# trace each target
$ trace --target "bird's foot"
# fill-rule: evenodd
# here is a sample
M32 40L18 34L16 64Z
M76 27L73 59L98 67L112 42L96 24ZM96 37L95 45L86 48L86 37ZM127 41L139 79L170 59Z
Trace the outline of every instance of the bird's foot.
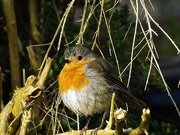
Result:
M88 126L86 126L80 131L80 135L83 135L84 132L86 134L87 129L88 131Z
M97 133L101 128L102 130L102 127L98 127L98 128L93 129L93 131L91 131L90 135L97 135Z

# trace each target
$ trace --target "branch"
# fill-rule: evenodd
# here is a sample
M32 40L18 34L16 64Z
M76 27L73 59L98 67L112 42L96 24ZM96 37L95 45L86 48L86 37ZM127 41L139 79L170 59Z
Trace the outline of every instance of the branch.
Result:
M41 36L39 30L37 28L38 22L38 18L37 3L39 1L33 0L29 0L29 10L30 24L30 29L31 31L30 32L32 37L38 44L41 43Z
M98 130L97 135L146 135L148 134L148 130L150 119L150 110L149 108L147 109L143 109L141 118L141 122L139 126L135 129L130 128L126 129L124 129L124 126L126 122L127 111L123 110L124 109L119 109L115 111L114 112L115 126L116 126L115 130L110 129ZM82 132L80 131L73 130L71 131L59 134L57 135L78 135ZM86 135L90 135L92 134L94 130L92 129L86 131Z
M10 61L11 77L11 83L12 89L16 88L16 86L21 86L21 77L19 60L18 43L18 36L17 31L16 18L14 8L14 0L2 0L2 4L3 10L5 16L7 29L8 40L9 50Z
M29 119L32 118L31 112L27 110L30 110L33 104L32 104L35 100L36 99L40 97L43 91L45 86L44 86L52 63L52 59L48 58L46 62L46 64L39 78L39 79L36 77L32 75L28 77L24 86L24 87L17 89L16 89L12 98L5 107L2 111L0 115L0 134L3 135L13 135L17 133L18 132L18 128L20 128L21 133L26 133L28 129L28 123L30 122Z

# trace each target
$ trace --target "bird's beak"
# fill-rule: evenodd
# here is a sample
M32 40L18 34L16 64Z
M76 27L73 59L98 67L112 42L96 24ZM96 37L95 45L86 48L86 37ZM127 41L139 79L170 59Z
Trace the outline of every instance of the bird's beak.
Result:
M64 63L70 63L70 60L66 59L65 58Z
M73 58L71 56L69 57L65 57L64 63L65 62L66 63L70 63L71 62Z
M64 61L64 63L70 63L70 60L67 58L65 58Z

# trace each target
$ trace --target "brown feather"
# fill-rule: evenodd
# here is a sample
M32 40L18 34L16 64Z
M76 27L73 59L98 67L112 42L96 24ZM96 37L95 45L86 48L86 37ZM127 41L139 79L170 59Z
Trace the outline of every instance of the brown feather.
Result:
M141 108L146 107L146 104L142 101L133 96L128 90L128 89L118 78L118 74L116 70L109 62L104 59L99 57L100 56L96 56L96 60L94 60L88 63L87 68L94 69L105 78L106 78L106 82L108 83L111 91L116 93L119 102L127 103L132 106L136 108L138 108L143 109Z

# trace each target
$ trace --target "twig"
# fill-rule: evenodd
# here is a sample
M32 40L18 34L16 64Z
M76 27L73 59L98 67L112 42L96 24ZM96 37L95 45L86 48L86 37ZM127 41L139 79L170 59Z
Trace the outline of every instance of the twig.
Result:
M83 17L85 16L83 15L82 20L83 22L83 19L84 19L85 22L83 27L82 28L79 33L79 38L76 44L80 44L83 37L85 31L89 23L89 21L91 17L94 12L94 8L95 6L96 0L93 0L93 2L91 6L91 9L87 18L86 19L84 18ZM83 14L84 14L86 13L83 12ZM81 25L82 25L82 24L81 23Z
M72 0L69 4L60 22L57 28L52 40L51 39L50 45L48 49L49 50L47 50L41 65L39 69L38 77L38 79L41 73L46 60L48 56L53 44L55 40L57 35L58 35L59 29L60 31L61 26L65 24L65 21L69 12L73 5L75 1L76 0ZM63 32L62 33L64 26L61 31L60 37L59 39L60 41L58 42L61 43L62 34ZM59 44L57 48L57 50L60 49L60 44Z
M180 49L178 47L172 39L164 30L153 18L149 13L147 9L145 8L143 4L142 5L143 7L146 12L147 12L150 19L164 34L170 41L174 46L176 48L177 52L178 55L180 53ZM139 1L142 1L144 3L144 1L144 0L143 1L141 0Z
M104 0L100 1L101 8L99 16L98 26L96 32L95 33L94 42L93 40L92 51L94 48L96 44L97 46L97 37L99 36L101 21L102 23L102 15L104 8Z
M0 134L4 135L5 134L8 132L8 134L16 134L21 121L22 115L26 109L32 107L33 104L31 103L34 103L34 99L35 99L41 96L41 94L44 89L45 82L48 75L48 73L52 63L52 59L48 58L44 69L43 70L41 75L40 76L39 80L34 76L32 75L27 78L26 82L23 87L16 90L12 98L5 107L0 114ZM22 132L26 132L27 129L22 129ZM23 124L25 124L25 127L28 122Z
M28 109L30 110L25 110L22 115L21 122L22 123L20 129L19 135L27 135L28 133L28 128L30 121L31 123L32 113L32 108Z
M116 51L114 45L111 34L110 24L109 26L108 23L104 10L103 11L103 15L105 22L108 33L108 34L110 41L113 51L115 58L118 72L120 80L122 81L122 79L120 75L121 75L119 63L119 60L118 60Z
M127 87L129 87L130 81L131 80L132 66L133 63L132 63L134 52L133 54L134 50L134 49L136 38L137 27L139 18L138 15L139 11L138 8L139 10L138 5L138 0L136 0L136 6L137 4L136 10L136 14L135 12L136 18L135 27L133 40L131 52L131 59L129 73L127 85ZM132 0L131 0L131 4L132 2Z
M81 21L81 25L80 29L79 36L78 40L76 44L79 45L80 44L84 44L83 40L83 36L84 32L83 33L84 28L84 24L86 19L86 14L87 10L88 0L85 0L85 4L84 5L82 17Z
M61 21L61 20L60 16L58 12L58 9L54 0L52 0L53 8L54 6L55 13L57 17L59 22ZM63 31L63 35L66 45L68 42L65 31ZM58 49L58 51L59 51L59 50Z
M63 33L64 32L64 28L67 18L67 17L69 13L71 8L72 8L75 1L76 0L72 0L68 6L68 7L65 12L62 18L63 22L62 20L62 26L59 38L58 46L57 47L57 51L61 50L60 49L61 42Z
M154 52L154 45L153 47L151 42L151 45L148 38L147 39L147 34L146 34L144 29L141 23L141 21L139 21L140 27L144 36L145 39L149 48L151 55L152 58L154 62L158 72L159 72L160 75L165 87L169 97L170 97L170 98L176 109L179 116L180 116L180 112L179 109L176 104L170 92L170 90L165 80L160 68L155 55ZM149 14L149 13L144 5L144 1L143 0L139 0L141 1L141 6L142 4L143 8L148 16L149 16L149 17L152 21L152 18ZM135 14L137 14L137 12L134 4L132 0L131 0L131 4L134 10Z
M107 125L105 129L106 130L110 130L112 127L113 118L114 114L114 109L115 97L115 93L112 94L111 102L111 106L110 111L109 120Z

